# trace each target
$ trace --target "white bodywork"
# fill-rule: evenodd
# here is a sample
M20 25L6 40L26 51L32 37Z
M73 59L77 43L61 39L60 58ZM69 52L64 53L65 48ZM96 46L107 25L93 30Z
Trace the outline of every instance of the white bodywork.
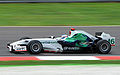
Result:
M11 43L9 47L9 48L11 52L11 46L13 46L13 49L16 51L27 51L27 50L26 46L19 46L22 44L28 45L28 43L33 40L37 40L40 41L44 49L45 50L57 52L62 52L63 51L62 46L58 43L56 39L48 38L37 38L33 39L27 39L18 41ZM26 41L27 41L29 42L25 42Z

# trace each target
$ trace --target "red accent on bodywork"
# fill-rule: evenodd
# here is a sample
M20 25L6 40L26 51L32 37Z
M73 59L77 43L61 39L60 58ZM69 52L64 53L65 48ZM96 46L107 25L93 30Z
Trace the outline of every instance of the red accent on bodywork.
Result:
M69 37L71 35L71 31L69 31Z
M120 56L94 56L100 59L101 60L120 60Z
M33 56L34 57L0 57L0 61L11 61L24 60L41 60L37 58Z
M52 52L57 52L55 51L49 51Z
M45 50L43 51L46 52L55 52L57 51Z
M49 52L49 50L44 50L44 52Z
M115 46L115 44L111 44L111 46Z

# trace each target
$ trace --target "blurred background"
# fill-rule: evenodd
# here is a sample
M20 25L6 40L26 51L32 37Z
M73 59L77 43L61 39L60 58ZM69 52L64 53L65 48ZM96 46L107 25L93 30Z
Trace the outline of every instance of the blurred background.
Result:
M0 26L92 26L111 25L120 25L120 0L0 0Z

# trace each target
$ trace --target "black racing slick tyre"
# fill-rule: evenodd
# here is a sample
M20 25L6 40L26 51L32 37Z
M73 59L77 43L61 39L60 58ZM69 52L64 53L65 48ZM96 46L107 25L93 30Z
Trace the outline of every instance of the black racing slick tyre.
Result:
M30 39L32 38L29 37L22 37L18 40Z
M43 51L43 47L41 43L39 41L35 40L31 41L30 41L28 45L28 49L29 53L34 54L38 54L42 52Z
M101 54L108 54L111 50L111 44L106 40L99 40L97 43L96 49L97 47L97 52Z

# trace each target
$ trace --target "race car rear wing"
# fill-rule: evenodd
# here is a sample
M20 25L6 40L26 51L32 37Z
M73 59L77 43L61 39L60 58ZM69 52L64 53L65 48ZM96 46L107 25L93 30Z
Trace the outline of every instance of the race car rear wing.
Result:
M95 35L95 37L100 38L104 40L106 40L110 42L111 46L115 46L115 37L111 37L110 34L107 34L103 32L96 32Z

